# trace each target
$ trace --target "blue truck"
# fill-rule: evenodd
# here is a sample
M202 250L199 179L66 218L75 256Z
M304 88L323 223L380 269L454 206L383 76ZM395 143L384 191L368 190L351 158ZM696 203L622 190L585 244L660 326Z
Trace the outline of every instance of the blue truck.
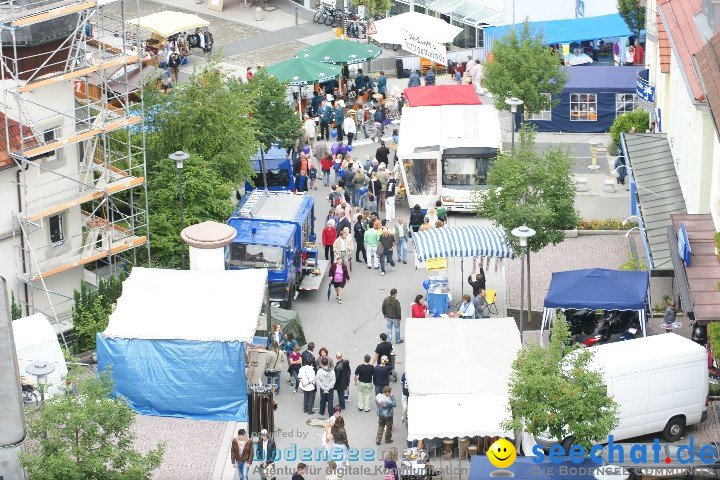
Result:
M259 149L257 155L250 161L254 171L252 182L248 181L245 184L245 192L248 193L256 189L266 189L272 191L295 191L295 180L293 172L292 158L287 156L287 151L278 147L278 145L272 145L270 149L264 153L265 166L268 186L265 186L263 176L263 164Z
M318 254L317 237L315 233L314 198L309 195L281 191L275 192L257 189L245 197L227 223L237 231L237 235L226 251L226 269L259 268L268 268L268 275L270 302L282 308L290 309L298 290L318 290L329 264L328 260L321 260Z

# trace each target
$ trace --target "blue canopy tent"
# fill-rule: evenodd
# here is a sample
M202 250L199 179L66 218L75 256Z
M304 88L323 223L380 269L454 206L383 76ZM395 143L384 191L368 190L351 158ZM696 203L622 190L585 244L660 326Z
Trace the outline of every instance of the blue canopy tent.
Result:
M634 110L637 100L636 96L637 66L601 66L582 66L566 67L569 79L562 92L552 99L560 101L551 109L549 119L545 114L542 119L532 118L526 121L537 126L537 131L546 132L600 133L609 132L611 126L618 114ZM518 125L520 119L516 118Z
M549 290L544 303L541 337L545 328L549 327L555 309L559 308L574 309L633 310L638 310L643 336L646 336L646 305L648 301L649 281L649 274L645 271L620 271L597 268L553 273Z
M619 14L611 14L600 16L529 23L531 30L535 33L542 31L545 37L545 43L549 45L617 37L629 37L633 35L625 22ZM508 34L513 25L505 25L494 27L484 27L483 35L486 52L491 52L494 41ZM515 28L521 28L523 23L518 23Z

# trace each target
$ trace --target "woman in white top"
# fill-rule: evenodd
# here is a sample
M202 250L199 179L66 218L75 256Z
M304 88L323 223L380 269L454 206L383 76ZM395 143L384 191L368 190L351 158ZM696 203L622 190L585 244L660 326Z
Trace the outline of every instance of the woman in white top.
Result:
M347 144L348 146L352 145L353 138L356 134L356 121L353 114L351 114L344 118L342 126L344 132L347 137Z
M438 219L438 217L435 208L431 207L427 209L427 211L426 215L429 219L429 225L434 228Z
M625 63L628 65L633 65L634 63L635 48L631 45L626 52L626 59Z

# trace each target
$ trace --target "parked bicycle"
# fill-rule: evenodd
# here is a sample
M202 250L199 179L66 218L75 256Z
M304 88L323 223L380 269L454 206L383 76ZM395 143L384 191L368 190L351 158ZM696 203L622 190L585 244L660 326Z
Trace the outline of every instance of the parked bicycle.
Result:
M24 404L26 409L34 409L38 408L39 404L39 397L36 392L35 385L35 381L31 377L21 376L21 382L22 396Z

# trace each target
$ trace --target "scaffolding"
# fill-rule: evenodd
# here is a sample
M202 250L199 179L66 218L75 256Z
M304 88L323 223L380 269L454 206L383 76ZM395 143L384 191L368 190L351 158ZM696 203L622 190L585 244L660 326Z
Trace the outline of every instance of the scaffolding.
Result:
M126 28L126 20L140 17L140 0L16 0L0 4L0 34L2 38L0 77L2 83L4 126L7 152L19 168L17 183L20 210L13 213L18 227L14 231L18 281L17 295L28 314L40 311L60 325L68 320L72 296L48 285L50 278L81 268L81 278L95 277L87 268L116 274L120 254L123 262L137 263L139 254L136 247L145 246L144 258L150 260L142 98L143 70L150 60L141 47L138 27ZM75 283L70 290L80 288Z

